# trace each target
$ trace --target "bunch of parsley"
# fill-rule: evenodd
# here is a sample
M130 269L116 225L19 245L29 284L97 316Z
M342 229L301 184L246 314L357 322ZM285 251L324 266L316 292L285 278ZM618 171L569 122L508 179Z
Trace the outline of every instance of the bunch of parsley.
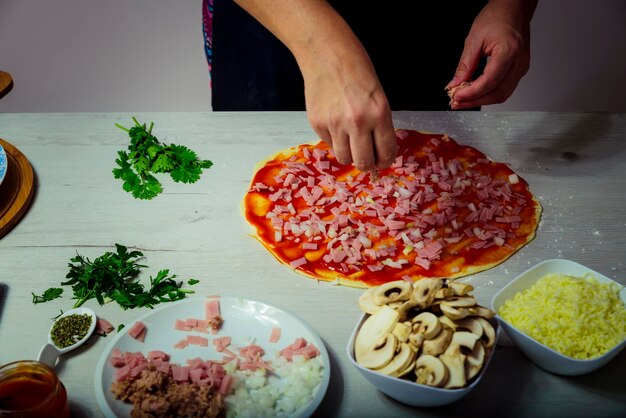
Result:
M127 247L116 243L116 252L107 252L92 261L78 254L69 261L69 272L66 276L66 281L60 284L64 286L71 286L76 302L73 307L79 307L88 300L95 298L100 305L110 301L116 301L123 309L142 307L146 306L151 308L158 303L175 301L185 298L186 294L194 291L182 288L182 282L175 282L175 275L169 275L169 269L160 270L154 278L150 276L150 287L147 291L144 286L136 280L141 268L147 267L138 263L137 259L144 255L139 251L128 251ZM33 294L33 303L42 303L59 297L62 292L62 288L49 288L40 296ZM199 282L194 279L189 279L188 284L192 285Z
M184 146L172 144L168 145L160 143L152 133L153 123L147 129L145 124L141 124L133 117L135 125L128 129L116 123L116 126L127 132L131 140L127 151L118 151L116 162L119 167L113 170L114 177L123 180L123 189L139 199L152 199L163 191L162 186L153 174L162 173L169 173L174 182L193 183L199 180L202 170L210 168L213 164L210 160L199 160L195 152Z

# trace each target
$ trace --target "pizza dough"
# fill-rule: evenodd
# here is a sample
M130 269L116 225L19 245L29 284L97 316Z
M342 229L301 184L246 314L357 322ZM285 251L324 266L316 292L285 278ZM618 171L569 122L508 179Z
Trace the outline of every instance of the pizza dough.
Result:
M534 238L542 207L530 192L527 183L503 163L493 162L477 149L459 144L446 135L397 130L398 156L392 167L371 175L338 163L326 143L305 144L282 151L258 165L243 203L244 215L258 241L281 262L308 277L354 287L369 287L400 279L414 281L425 277L456 278L486 270L502 262Z

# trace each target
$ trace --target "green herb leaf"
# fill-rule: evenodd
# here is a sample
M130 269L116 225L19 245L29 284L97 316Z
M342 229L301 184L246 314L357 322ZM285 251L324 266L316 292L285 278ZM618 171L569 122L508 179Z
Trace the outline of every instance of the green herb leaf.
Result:
M45 290L42 295L36 295L32 293L33 298L31 303L35 304L47 302L61 297L63 290L62 288L50 288Z
M123 324L119 324L117 328L117 332L119 332L126 326Z
M187 282L188 285L194 285L200 282L198 281L200 280L194 279L189 279Z
M145 124L141 124L133 117L135 126L126 128L118 124L115 125L129 134L130 140L127 152L123 151L118 152L119 158L115 160L118 167L112 170L115 178L123 180L123 189L131 193L136 198L145 200L154 198L163 190L161 184L151 173L169 173L174 182L193 183L199 180L203 169L208 169L214 164L208 160L199 160L196 153L187 147L173 144L168 145L160 143L152 133L153 123L147 129Z
M183 299L191 290L181 289L183 283L174 281L175 275L170 275L167 269L159 271L155 278L150 277L150 288L146 291L144 285L137 281L140 270L146 266L138 263L138 259L144 256L140 251L129 251L124 245L116 244L116 252L107 252L93 261L79 254L70 259L69 270L65 280L61 285L71 286L76 300L74 308L78 307L90 299L96 299L100 306L109 301L117 302L123 309L142 307L146 306L151 308L158 303Z

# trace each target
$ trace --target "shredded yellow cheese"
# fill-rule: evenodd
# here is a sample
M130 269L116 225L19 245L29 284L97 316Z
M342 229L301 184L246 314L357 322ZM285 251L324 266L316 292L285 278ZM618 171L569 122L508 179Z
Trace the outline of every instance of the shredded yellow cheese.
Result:
M626 306L619 296L621 287L611 283L601 283L591 275L579 277L556 274L548 274L537 281L535 285L517 294L500 307L498 314L526 334L543 344L567 356L578 359L589 359L603 355L626 338Z

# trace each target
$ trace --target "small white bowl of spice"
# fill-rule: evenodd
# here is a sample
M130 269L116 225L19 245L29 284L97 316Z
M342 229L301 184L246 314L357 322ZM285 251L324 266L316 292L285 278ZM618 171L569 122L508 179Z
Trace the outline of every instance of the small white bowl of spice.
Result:
M523 273L508 284L493 297L491 306L497 313L497 319L508 335L524 354L540 367L555 374L572 376L589 373L605 365L626 347L626 287L597 272L570 260L554 259L542 262Z

